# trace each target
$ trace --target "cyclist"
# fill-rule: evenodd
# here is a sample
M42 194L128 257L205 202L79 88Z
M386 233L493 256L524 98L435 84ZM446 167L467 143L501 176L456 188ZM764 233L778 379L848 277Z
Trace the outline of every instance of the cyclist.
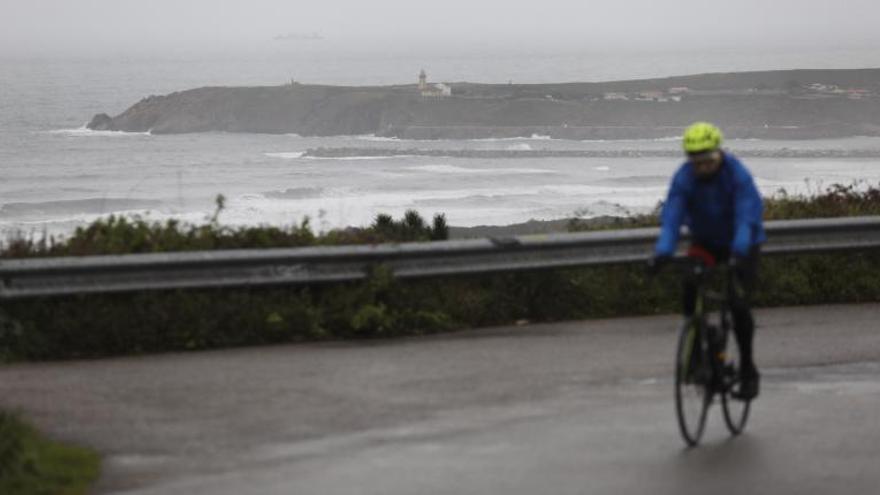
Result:
M661 216L661 233L656 244L652 266L659 267L674 255L677 246L681 225L687 225L693 239L688 255L700 257L709 264L728 262L733 268L736 289L730 296L735 335L741 356L739 398L750 400L757 396L759 391L759 374L753 360L754 321L751 312L749 297L755 283L761 244L766 240L762 222L763 205L761 197L748 170L735 156L721 148L723 137L722 132L712 124L700 122L689 127L684 134L683 143L687 159L674 175ZM692 282L685 281L683 295L684 316L692 316L695 310L696 288Z

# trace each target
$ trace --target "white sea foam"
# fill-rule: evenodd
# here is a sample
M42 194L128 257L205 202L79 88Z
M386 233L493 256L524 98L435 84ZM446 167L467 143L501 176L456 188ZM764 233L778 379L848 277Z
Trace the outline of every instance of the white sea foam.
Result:
M595 139L571 140L584 143L643 143L668 142L679 141L682 136L666 136L668 137L650 138L628 139L627 138L617 139Z
M302 159L315 160L323 160L346 161L357 161L380 160L413 158L413 155L381 155L379 156L344 156L336 157L314 156L303 156Z
M129 137L152 136L151 131L143 132L130 132L120 131L98 130L93 130L83 126L84 127L69 129L61 129L46 131L50 134L74 137Z
M532 146L527 143L519 143L521 144L517 144L506 147L506 150L513 151L530 151L533 149Z
M377 142L397 142L402 140L396 137L389 137L377 136L374 134L368 134L366 135L359 135L353 136L354 139L366 141Z
M322 194L318 196L283 199L269 198L262 195L245 195L230 199L220 219L224 223L235 225L272 224L281 225L294 223L305 216L312 218L315 225L329 228L370 224L379 212L399 216L411 208L428 217L443 212L454 225L506 224L524 221L530 218L562 218L578 213L584 216L648 211L655 206L660 197L659 189L653 194L645 194L643 190L587 186L572 186L560 184L539 187L519 186L420 191L418 196L409 191L348 190Z
M664 188L620 188L557 184L537 187L523 186L420 191L416 196L410 191L361 191L351 190L341 195L285 200L272 200L267 198L249 197L230 202L222 221L247 224L256 222L283 223L307 215L314 219L320 216L333 227L369 224L378 212L399 216L409 209L414 209L426 216L443 212L453 224L465 226L493 224L501 225L519 222L534 218L563 218L578 214L586 217L613 214L627 214L647 212L654 208L664 192Z
M553 140L557 139L547 135L532 134L531 136L508 137L502 138L479 138L467 139L464 141L477 142L493 142L526 141L542 141Z
M439 165L425 165L406 167L406 170L425 172L439 174L503 174L507 175L516 174L548 174L557 173L553 170L537 168L469 168L451 165L437 164Z
M499 160L495 159L392 156L319 157L308 163L302 151L311 146L344 146L348 138L288 139L285 147L277 136L208 134L174 140L173 153L157 153L154 146L145 147L134 139L96 156L86 152L73 168L63 160L43 168L6 165L1 188L6 202L37 203L50 198L80 200L86 197L157 198L162 205L101 203L96 207L43 205L27 210L11 205L0 218L0 235L14 229L26 232L70 233L75 227L112 213L148 215L151 220L178 219L185 222L204 223L214 210L212 199L218 192L229 198L219 220L228 225L293 225L309 215L317 229L370 224L380 211L400 217L407 209L416 209L425 217L444 212L452 225L502 225L530 220L611 214L622 215L652 210L665 194L676 160L661 158ZM784 188L790 194L816 194L822 184L848 183L858 179L880 181L880 170L864 159L831 158L786 160L756 158L747 160L761 192L769 196ZM821 148L863 149L880 142L878 138L822 142ZM754 147L773 149L820 146L815 144L768 141ZM93 136L139 136L132 134L75 129L55 132ZM526 138L514 138L490 147L497 149L519 145L544 146ZM60 146L65 141L36 130L33 137ZM665 144L631 145L636 149L657 149ZM66 190L71 187L86 188L86 192ZM95 149L105 146L95 140ZM613 145L594 146L605 149Z
M467 139L463 141L476 142L501 142L518 141L522 141L530 139L526 137L509 137L505 138L477 138Z
M285 159L298 159L302 157L306 152L268 152L263 154L269 157Z

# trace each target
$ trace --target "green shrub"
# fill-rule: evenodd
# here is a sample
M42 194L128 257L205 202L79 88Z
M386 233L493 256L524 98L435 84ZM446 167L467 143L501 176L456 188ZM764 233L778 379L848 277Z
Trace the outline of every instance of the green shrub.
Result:
M260 226L256 227L231 227L219 225L218 218L223 203L218 199L218 209L209 223L202 225L188 225L172 219L165 222L153 222L140 217L110 216L79 228L68 238L45 237L38 239L20 236L8 239L0 247L0 258L17 258L59 256L74 256L206 250L299 247L319 245L365 244L443 240L449 237L444 215L437 215L429 227L416 211L408 211L400 221L386 215L379 215L370 227L335 230L319 235L313 233L308 219L289 227Z

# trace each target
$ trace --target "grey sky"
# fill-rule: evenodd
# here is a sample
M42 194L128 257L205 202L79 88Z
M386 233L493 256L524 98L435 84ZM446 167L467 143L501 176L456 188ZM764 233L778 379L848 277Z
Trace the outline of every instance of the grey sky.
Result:
M661 0L535 0L523 3L510 0L157 0L0 0L0 45L5 53L68 51L85 52L162 49L180 47L199 49L235 46L255 48L268 44L276 34L318 32L327 38L325 44L351 47L410 46L418 42L440 48L445 46L468 47L477 50L485 44L523 46L588 46L598 48L687 47L747 45L830 46L880 45L880 30L875 26L880 14L880 3L876 0L739 0L723 1Z

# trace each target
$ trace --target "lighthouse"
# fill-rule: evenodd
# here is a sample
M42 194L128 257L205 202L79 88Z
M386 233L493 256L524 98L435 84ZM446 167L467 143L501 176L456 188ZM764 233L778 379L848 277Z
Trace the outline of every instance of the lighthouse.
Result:
M427 75L424 69L421 69L419 76L418 90L422 97L448 97L452 95L452 89L449 85L441 83L433 84L429 84L427 80Z
M424 91L428 90L427 75L424 69L420 70L418 88L420 91Z

